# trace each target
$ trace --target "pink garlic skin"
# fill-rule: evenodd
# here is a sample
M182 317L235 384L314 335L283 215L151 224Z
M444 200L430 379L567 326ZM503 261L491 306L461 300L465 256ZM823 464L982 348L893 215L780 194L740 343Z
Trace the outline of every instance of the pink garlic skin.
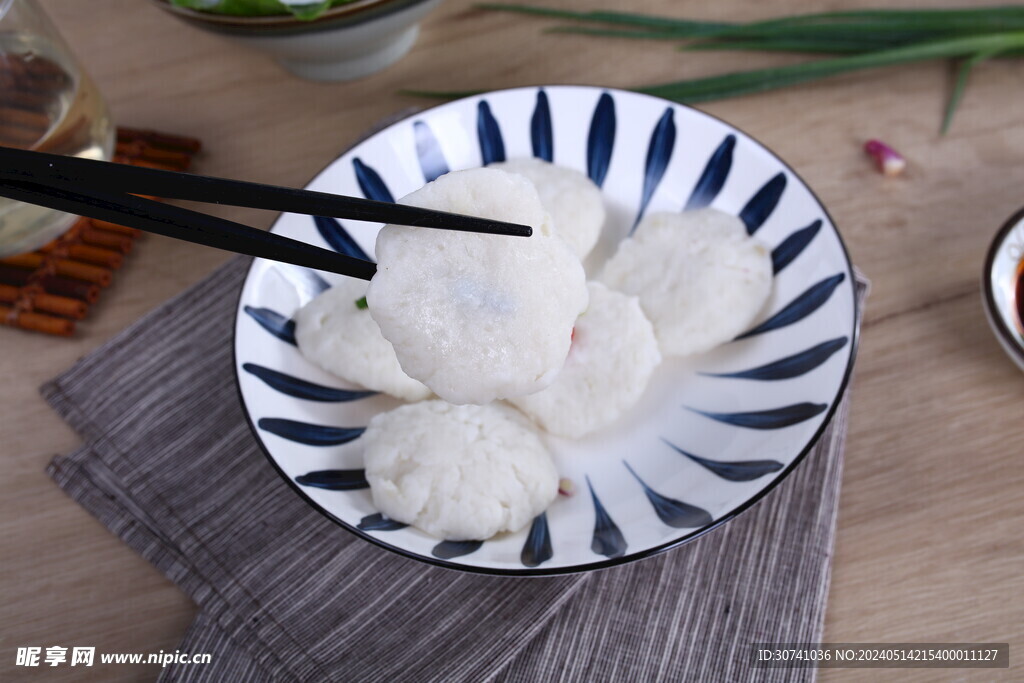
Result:
M864 146L865 152L873 158L879 171L887 176L895 176L900 174L906 169L906 159L891 147L875 138L866 142Z
M575 486L572 480L567 478L563 478L559 480L558 491L559 494L566 497L571 497L575 492Z

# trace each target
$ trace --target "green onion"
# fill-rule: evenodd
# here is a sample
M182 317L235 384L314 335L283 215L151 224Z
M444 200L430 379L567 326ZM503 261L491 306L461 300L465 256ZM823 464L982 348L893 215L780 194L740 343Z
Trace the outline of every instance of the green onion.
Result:
M1015 48L1024 48L1024 31L1018 32L937 41L843 57L806 62L787 66L732 73L711 77L681 81L636 89L638 91L681 102L699 102L764 91L814 80L847 72L939 58L968 57L980 54L992 54Z
M357 309L363 310L368 309L368 304L365 296L355 301L355 305Z
M537 6L495 3L483 3L475 6L480 9L506 11L564 19L576 19L604 23L621 24L654 28L669 28L679 31L690 31L689 35L697 36L735 26L734 24L685 20L630 13L607 11L576 12Z
M999 54L999 51L988 51L986 52L980 52L964 60L959 69L956 81L948 102L941 129L941 134L945 134L950 127L955 110L958 105L963 93L970 72L975 65Z
M899 46L890 42L873 40L866 38L860 41L819 39L811 38L789 39L775 38L747 41L735 40L727 41L708 41L694 42L680 47L681 50L692 51L720 51L724 50L741 51L790 52L828 54L854 54Z
M571 26L556 26L545 30L546 33L570 33L604 37L657 40L670 40L677 41L684 37L689 37L687 33L681 34L674 31L622 29L611 29L593 28L573 25Z
M692 20L613 11L571 11L533 5L487 3L476 7L578 22L549 28L548 32L634 39L678 41L683 50L751 50L833 54L839 56L780 67L744 71L637 88L633 90L684 103L695 103L766 91L848 72L937 59L960 59L961 63L945 112L941 132L947 132L973 67L990 58L1024 55L1024 7L1012 6L954 9L874 9L804 14L742 24ZM405 91L414 95L446 98L472 95L480 91Z

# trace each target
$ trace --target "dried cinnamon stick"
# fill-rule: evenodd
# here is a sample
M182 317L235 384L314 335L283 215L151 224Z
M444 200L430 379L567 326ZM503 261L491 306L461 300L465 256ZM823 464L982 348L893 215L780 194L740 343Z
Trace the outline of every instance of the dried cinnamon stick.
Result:
M51 313L77 320L83 319L88 311L88 305L83 301L69 297L65 297L44 292L38 292L33 299L33 306L35 310Z
M7 285L0 285L0 303L14 303L22 299L28 302L28 307L32 310L54 314L77 320L84 318L89 308L84 301L47 293L37 286L30 288L20 288Z
M171 165L180 170L186 170L191 162L191 154L187 152L166 149L147 144L140 140L128 142L118 142L115 151L119 155L132 160L141 160Z
M0 89L0 103L5 105L35 110L40 110L45 108L54 100L50 94L23 90L16 90L13 85L9 85L0 77L0 86L5 86Z
M7 305L0 305L0 324L7 325L31 331L36 331L59 336L72 336L76 325L72 320L35 312L21 311Z
M93 264L98 265L114 270L120 268L123 262L123 257L122 253L109 249L83 244L73 244L67 247L68 256L74 259Z
M122 252L86 244L73 243L69 244L61 243L51 243L40 249L44 253L52 253L69 257L73 259L113 269L119 268L123 262Z
M80 238L84 243L98 247L120 251L122 253L128 253L131 249L133 245L133 240L130 236L90 226L81 230L80 234Z
M131 128L119 127L117 136L118 141L129 142L137 140L141 140L152 145L185 151L195 155L201 150L201 143L198 139L161 133L154 131Z
M106 288L112 280L112 273L109 269L64 258L55 258L48 260L56 274L90 282ZM36 269L42 268L46 259L42 253L33 252L0 259L0 264L17 267Z
M0 302L5 303L14 303L20 297L21 288L10 285L0 284Z
M35 269L43 265L44 257L42 254L34 253L24 253L6 257L0 259L0 264L21 268Z
M0 265L0 284L23 287L34 282L39 284L43 289L49 292L82 300L88 303L93 303L97 300L100 288L94 284L87 282L50 274L38 273L30 269Z
M88 311L88 305L83 301L39 291L34 297L32 301L33 308L37 311L51 313L76 320L84 319Z
M152 161L139 158L133 158L120 155L115 155L112 161L141 167L175 171L182 171L181 167L171 164L156 161Z
M83 263L68 259L55 259L53 263L56 274L78 279L99 285L101 287L108 287L112 280L112 273L109 269Z
M69 84L71 79L68 73L58 64L48 59L36 56L29 58L10 54L0 61L0 72L5 90L32 91L44 91L52 94L64 88Z
M94 219L88 219L94 227L111 232L127 235L133 237L137 237L142 232L135 228L128 227L105 221Z
M32 78L44 81L59 83L65 85L70 82L70 77L66 71L58 64L52 60L36 55L22 57L20 61L24 68L24 73Z
M30 148L45 134L46 130L32 130L8 124L4 122L0 122L0 139L7 145L15 146L21 148Z
M51 293L81 300L89 304L95 303L98 299L101 288L95 284L56 275L44 275L36 280L41 287Z
M51 117L44 112L6 106L0 106L0 120L5 124L25 128L36 131L40 130L44 132L49 129L51 122Z
M0 265L0 283L18 286L22 286L28 283L32 275L32 271L24 268L5 265Z

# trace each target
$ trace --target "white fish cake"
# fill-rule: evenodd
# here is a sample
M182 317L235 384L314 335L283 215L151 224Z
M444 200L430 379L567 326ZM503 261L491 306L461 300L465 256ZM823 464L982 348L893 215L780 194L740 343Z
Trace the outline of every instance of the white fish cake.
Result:
M606 264L600 280L613 289L639 296L641 306L653 324L662 354L666 356L682 356L703 352L730 340L747 329L765 304L772 287L772 263L768 247L749 236L741 220L714 208L680 213L654 213L643 219L632 236L621 243L616 253Z
M365 445L364 463L374 505L388 518L414 526L435 537L448 540L483 540L503 531L518 531L547 508L557 495L559 476L549 453L530 422L511 407L501 404L456 406L443 401L435 400L406 405L372 417L361 439Z
M579 438L613 422L638 401L661 358L653 327L642 311L637 298L614 291L596 281L588 284L590 296L588 308L577 320L570 352L562 371L551 386L539 392L509 400L549 433L571 438Z
M598 241L606 214L600 189L582 172L535 158L521 158L493 164L488 167L521 174L533 183L545 208L552 217L555 234L565 240L581 260L587 256Z
M295 316L296 324L295 334L299 349L306 358L328 372L370 390L383 392L406 400L417 401L429 397L432 393L425 385L407 376L402 370L391 344L382 335L380 329L367 310L358 308L356 302L366 294L367 282L346 278L325 291L301 308Z
M445 400L459 404L479 404L538 391L551 384L566 359L576 318L588 305L584 270L566 243L551 234L550 219L531 184L521 176L487 168L448 173L401 200L406 204L528 225L534 228L534 236L527 238L386 225L380 232L376 241L377 271L366 292L370 313L393 346L403 370Z

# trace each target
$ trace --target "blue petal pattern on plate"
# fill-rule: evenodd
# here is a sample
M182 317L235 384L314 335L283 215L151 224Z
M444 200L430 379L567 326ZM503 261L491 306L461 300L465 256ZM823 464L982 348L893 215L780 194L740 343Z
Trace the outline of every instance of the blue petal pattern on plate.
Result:
M391 193L376 170L364 163L360 158L356 157L353 161L354 169L358 184L365 198L379 201L392 203L395 201Z
M815 417L828 408L827 404L818 404L805 402L763 411L727 413L708 412L690 408L694 412L724 423L754 429L777 429L793 425Z
M505 148L500 128L486 100L481 100L478 104L478 119L477 128L482 160L484 165L506 161Z
M727 373L700 373L706 376L728 378L734 378L760 380L781 380L800 376L818 367L846 345L848 338L844 336L824 342L806 350L770 363L747 370Z
M414 134L418 159L425 182L431 182L440 176L449 172L449 167L439 144L428 124L422 121L415 121L414 126Z
M685 210L691 210L703 208L709 206L721 190L730 172L736 139L735 135L728 134L709 159L702 173L690 195L685 206Z
M534 156L545 161L553 162L553 135L551 115L547 96L543 89L538 89L537 100L530 126L532 150Z
M553 557L553 551L546 514L542 513L533 520L526 540L521 552L521 563L527 567L537 567Z
M355 241L338 220L330 217L314 216L313 219L320 234L333 250L351 257L369 261L373 261Z
M363 517L357 526L360 529L366 531L392 531L407 528L406 524L392 520L379 513L376 513Z
M614 100L608 92L603 92L599 98L593 114L588 134L587 151L587 169L588 177L600 188L603 184L609 168L616 133L616 118Z
M354 391L325 386L311 382L253 363L245 363L242 367L246 371L260 379L272 388L286 395L301 399L322 402L345 402L357 400L376 395L374 391Z
M695 528L709 524L714 520L706 510L662 495L656 492L641 479L625 459L623 463L640 484L659 518L667 525L674 528Z
M740 212L740 217L746 225L748 234L753 235L763 224L771 214L779 202L786 186L787 181L785 173L780 172L765 184L748 202Z
M699 457L680 448L666 439L662 439L665 443L680 454L707 469L718 476L729 481L738 482L751 481L767 474L781 470L785 466L780 462L771 459L739 461L731 462L712 460Z
M295 322L268 308L258 308L246 305L243 310L267 331L279 339L293 345L297 345L295 337Z
M595 512L595 522L591 547L594 553L610 558L621 557L627 548L627 544L621 531L609 515L598 498L589 477L586 480L590 491Z
M302 485L331 490L343 491L358 490L369 488L369 484L365 477L365 470L360 469L348 470L333 470L325 470L313 471L296 477L296 482Z
M840 273L816 283L806 290L780 311L761 324L736 338L738 340L747 338L793 324L811 314L825 303L845 278L845 273Z
M676 134L676 127L674 121L674 111L672 107L668 107L656 125L650 140L646 158L642 194L640 205L634 224L633 231L641 219L655 191L663 178L674 149Z
M259 428L286 439L307 445L318 446L331 446L347 443L359 437L365 431L365 427L338 427L313 424L282 418L261 418L258 423Z
M772 253L773 269L775 274L779 273L797 257L814 238L820 230L822 223L821 219L817 219L806 227L796 231L787 237Z
M441 559L451 559L470 554L476 551L483 545L483 541L444 541L433 547L432 555Z

